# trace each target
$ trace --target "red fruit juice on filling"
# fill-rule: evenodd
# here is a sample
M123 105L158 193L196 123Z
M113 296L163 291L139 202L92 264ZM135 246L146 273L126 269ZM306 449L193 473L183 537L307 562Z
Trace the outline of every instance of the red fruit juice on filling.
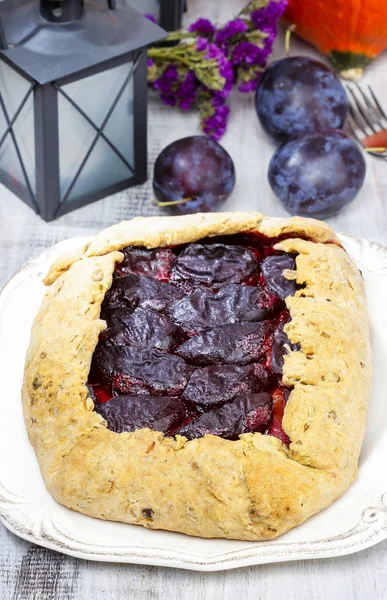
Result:
M112 287L113 292L117 278L133 273L168 284L173 284L179 291L177 302L181 299L181 291L188 295L202 289L209 290L215 295L226 283L209 284L203 281L202 273L197 281L194 276L185 279L173 271L174 262L189 245L154 250L147 265L146 249L126 248L124 262L116 266ZM282 382L282 375L272 371L273 334L291 318L283 300L279 300L275 313L265 321L265 335L260 347L261 357L257 360L271 373L270 380L261 391L270 393L273 401L271 422L260 432L277 437L285 444L289 444L290 440L282 428L282 419L290 389L285 387ZM237 245L246 249L257 263L257 267L245 277L241 278L237 285L246 286L256 286L268 289L273 293L261 271L260 264L265 258L286 253L275 250L275 244L288 236L274 239L270 239L258 234L240 234L233 236L222 236L200 240L197 244ZM106 384L106 375L99 377L99 370L93 366L89 377L89 384L93 391L97 404L105 404L118 395L114 382L117 377L133 377L119 373L112 373L110 381ZM186 420L174 430L169 430L168 435L175 435L181 427L193 422L203 414L212 411L215 407L198 406L184 400L184 393L179 395L186 408ZM133 304L133 297L130 306L126 304L124 292L122 298L122 307L132 311L148 302L152 310L159 310L162 315L171 316L164 304L160 309L154 304L155 298L149 299L139 298L138 305ZM208 364L228 365L228 361L211 363L202 358L198 363L191 363L193 371L196 367L204 368ZM104 307L111 310L108 304L109 291L102 307L102 318L104 318ZM179 348L168 350L167 354L179 356ZM189 340L194 335L184 331L182 339ZM241 365L253 363L258 359L247 358L247 363L242 361ZM249 348L250 341L248 337L240 342ZM148 394L146 386L135 393ZM128 393L118 387L120 394ZM165 395L155 391L156 395ZM173 398L173 391L168 394ZM144 323L145 328L150 323ZM129 255L133 251L133 258ZM106 343L100 340L99 344Z
M108 402L112 397L112 393L110 388L109 390L109 387L101 385L100 385L96 383L90 385L94 393L95 397L98 402L102 404Z

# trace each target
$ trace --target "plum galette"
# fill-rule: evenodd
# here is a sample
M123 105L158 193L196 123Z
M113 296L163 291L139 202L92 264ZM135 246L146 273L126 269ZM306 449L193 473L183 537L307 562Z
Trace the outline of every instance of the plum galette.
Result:
M368 322L362 277L331 229L322 222L300 218L282 219L266 218L258 213L222 213L169 217L138 218L105 229L79 251L56 260L44 281L49 288L34 322L26 362L23 395L24 412L29 438L35 449L47 489L59 503L90 516L207 537L255 540L275 538L325 507L344 492L354 478L365 427L371 368Z

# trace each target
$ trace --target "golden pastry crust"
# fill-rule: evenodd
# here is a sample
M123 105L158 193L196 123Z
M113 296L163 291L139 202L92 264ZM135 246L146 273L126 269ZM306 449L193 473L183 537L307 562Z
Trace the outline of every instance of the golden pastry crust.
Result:
M344 492L356 476L358 459L366 423L367 405L371 382L371 359L365 294L361 274L341 247L333 231L323 222L301 218L279 219L264 218L260 213L219 213L172 217L137 218L106 229L78 252L59 259L53 264L45 280L49 288L34 322L26 362L23 390L23 407L29 438L36 452L46 487L58 502L90 516L201 536L248 540L263 540L277 537L325 507ZM95 412L86 385L92 357L100 333L107 325L99 318L102 300L111 283L115 263L123 259L119 250L130 244L152 247L190 242L204 237L254 230L271 237L290 236L279 243L277 248L296 253L296 280L305 286L286 300L292 319L285 329L291 341L300 343L302 349L285 356L283 383L294 386L285 409L283 426L292 441L288 449L276 438L257 433L241 435L237 442L209 435L190 441L180 436L169 438L148 429L118 434L106 429L106 422Z

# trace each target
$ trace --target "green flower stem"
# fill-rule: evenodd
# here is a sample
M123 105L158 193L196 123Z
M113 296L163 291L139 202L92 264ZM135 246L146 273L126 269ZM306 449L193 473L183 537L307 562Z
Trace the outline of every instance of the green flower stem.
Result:
M267 33L256 30L254 31L246 32L245 31L244 36L247 40L252 42L256 45L261 48L263 48L265 44L264 43L265 39L267 38L269 34Z
M155 60L164 61L168 64L173 63L183 65L194 72L197 78L205 85L211 89L216 90L223 90L225 83L225 78L219 75L218 70L218 65L216 59L206 59L203 52L199 53L195 52L193 45L187 46L182 45L173 47L152 47L148 49L148 57Z
M197 35L194 33L189 32L186 30L175 30L177 31L170 32L167 37L163 39L163 43L166 42L175 41L185 39L196 39Z

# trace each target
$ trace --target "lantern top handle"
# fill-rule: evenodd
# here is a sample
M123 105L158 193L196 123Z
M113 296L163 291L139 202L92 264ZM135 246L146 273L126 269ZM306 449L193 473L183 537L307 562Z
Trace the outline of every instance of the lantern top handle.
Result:
M71 22L81 17L84 12L84 0L40 0L40 12L42 17L51 22ZM0 50L6 50L8 46L3 25L0 18ZM107 0L108 7L112 10L116 8L116 4L115 0Z
M83 0L40 0L40 14L45 20L54 23L69 23L80 19L84 13L84 4Z
M84 4L84 0L40 0L40 15L46 20L53 23L71 23L81 18L85 11ZM107 0L108 8L112 10L116 8L116 0Z
M0 18L5 34L0 45L0 61L4 59L10 66L14 66L23 75L43 86L54 81L61 85L64 80L82 78L86 70L91 68L105 70L127 61L133 61L138 52L145 51L147 46L165 37L166 32L127 4L128 0L1 0L0 4ZM42 11L50 12L48 19L43 16Z

